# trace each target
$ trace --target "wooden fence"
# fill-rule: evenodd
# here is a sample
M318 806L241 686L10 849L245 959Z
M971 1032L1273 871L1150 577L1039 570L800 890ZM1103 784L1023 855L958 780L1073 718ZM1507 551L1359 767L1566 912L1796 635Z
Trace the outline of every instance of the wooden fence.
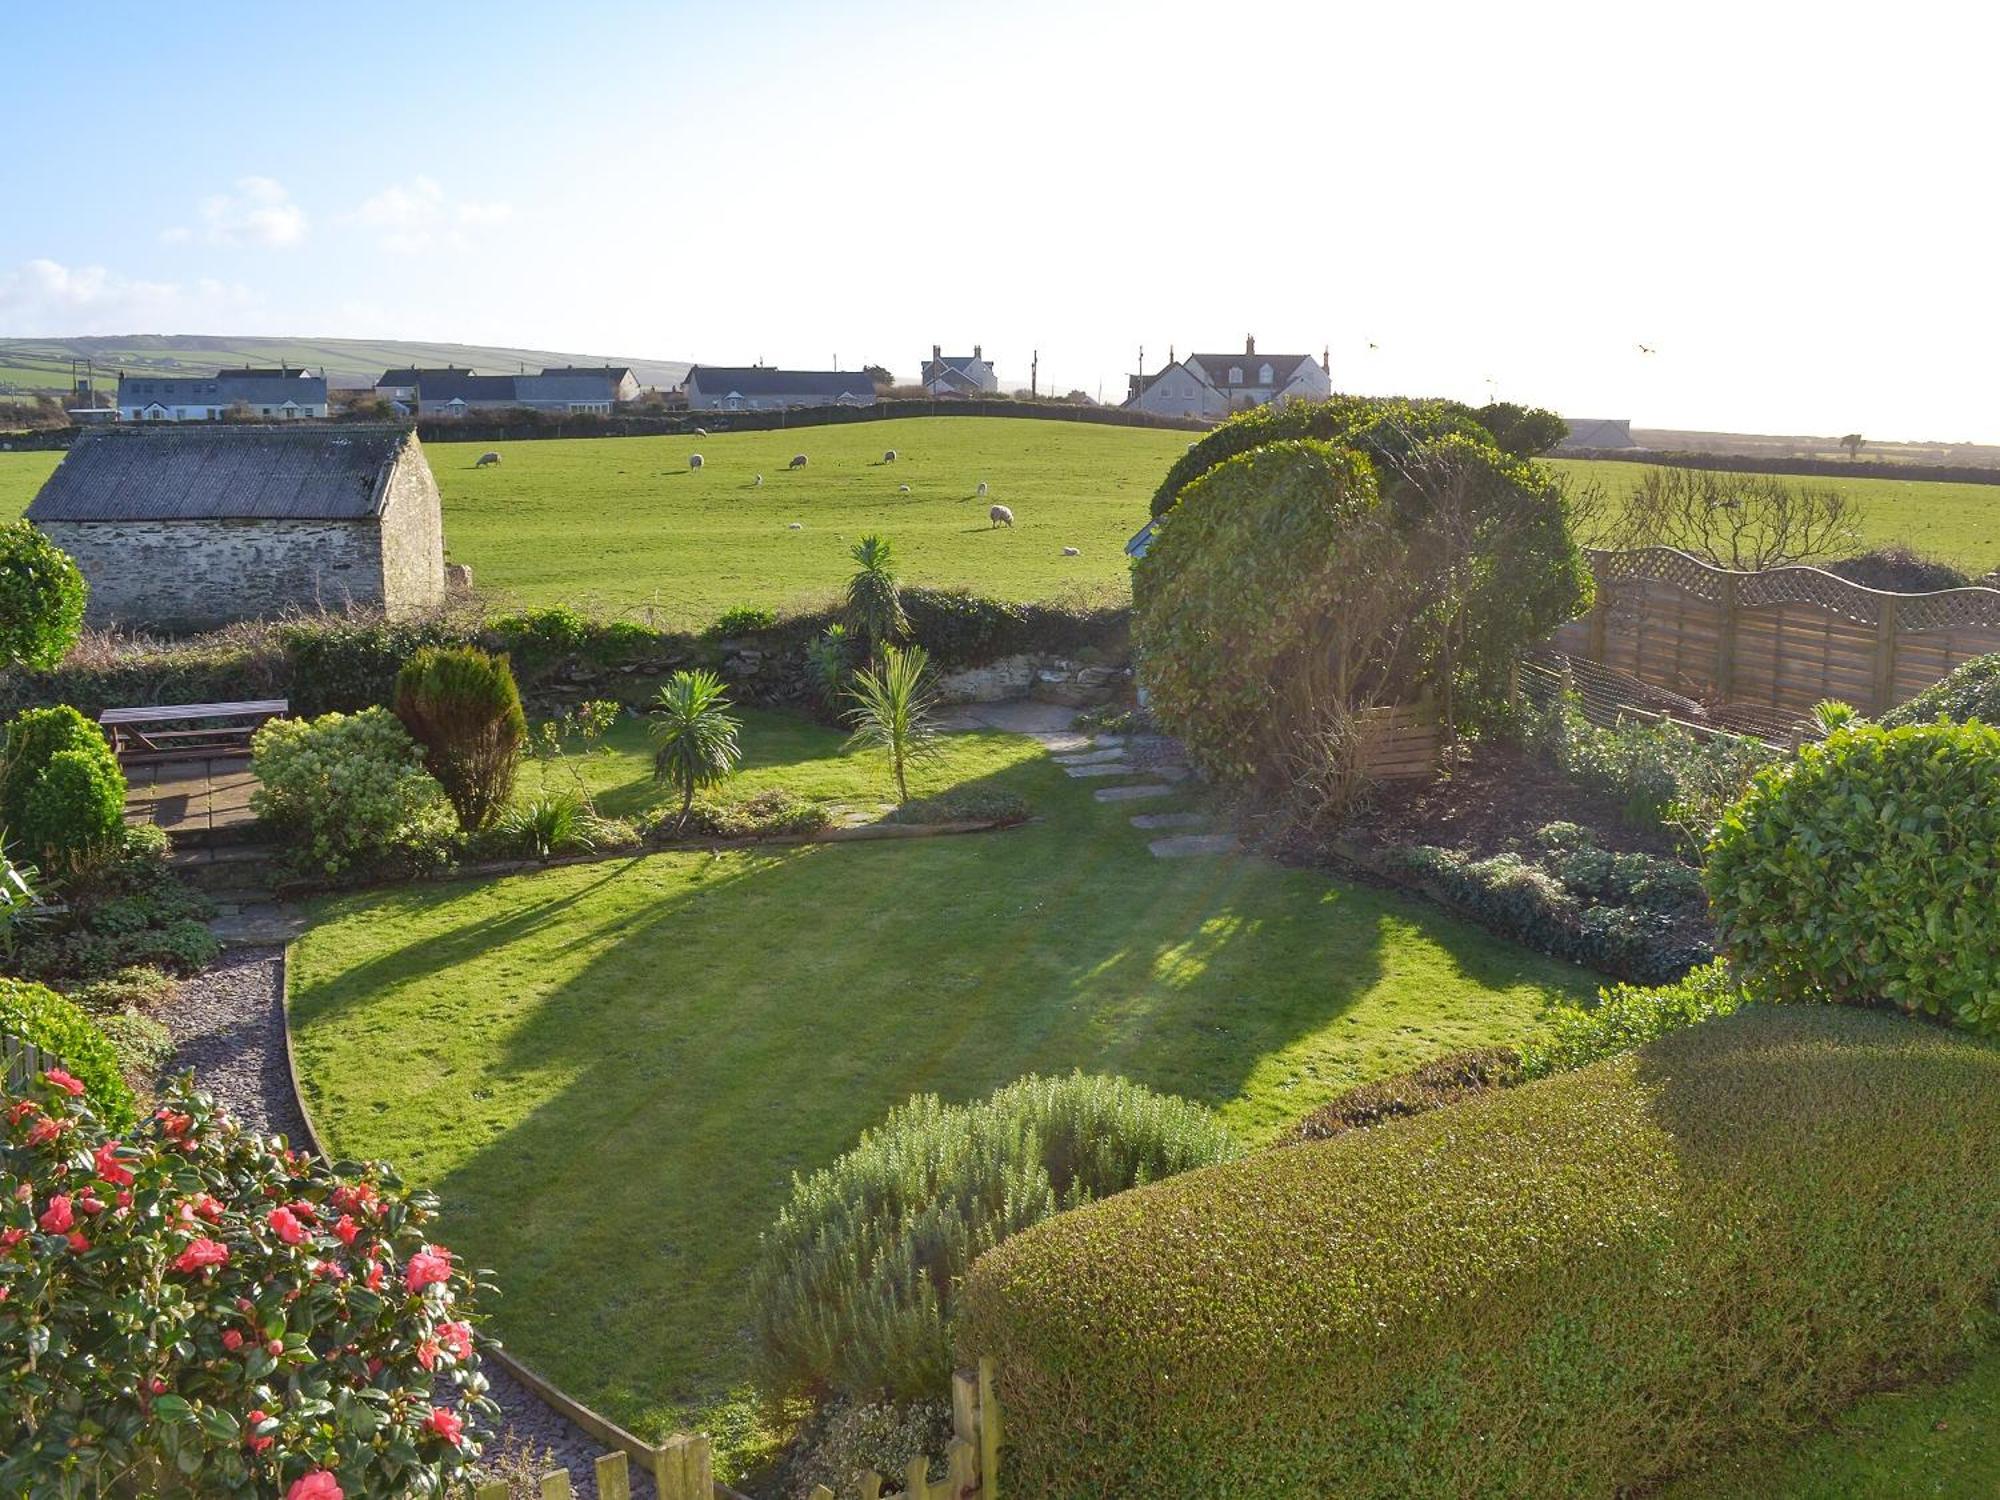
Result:
M1972 586L1926 594L1895 594L1867 588L1811 567L1789 567L1750 573L1721 569L1670 548L1590 553L1598 584L1598 601L1588 616L1560 627L1549 643L1562 653L1618 669L1649 683L1700 699L1761 704L1802 713L1822 699L1841 699L1867 714L1879 714L1921 692L1966 659L2000 650L2000 590Z
M993 1360L981 1359L977 1371L957 1371L952 1379L953 1435L944 1455L945 1479L933 1482L928 1477L931 1461L925 1457L912 1458L901 1478L902 1489L885 1494L885 1477L872 1471L859 1476L858 1500L997 1500L1002 1419L995 1392ZM673 1438L648 1464L659 1500L741 1500L713 1479L708 1437ZM595 1480L599 1500L631 1500L630 1455L621 1449L595 1460ZM570 1500L573 1490L567 1471L556 1469L539 1478L541 1500ZM508 1500L509 1486L504 1480L486 1483L472 1490L473 1500ZM821 1484L812 1491L811 1500L850 1500Z
M1371 780L1425 779L1435 773L1444 735L1434 704L1424 703L1380 707L1366 710L1357 716L1361 722L1360 770Z
M24 1092L38 1073L49 1068L63 1067L62 1059L6 1032L0 1032L0 1089L15 1094Z

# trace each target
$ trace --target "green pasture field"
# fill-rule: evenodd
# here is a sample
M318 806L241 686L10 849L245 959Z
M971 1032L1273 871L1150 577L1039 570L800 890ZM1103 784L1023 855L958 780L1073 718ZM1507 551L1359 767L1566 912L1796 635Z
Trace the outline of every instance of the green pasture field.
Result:
M915 791L951 784L1023 794L1038 819L1012 831L908 841L658 853L492 880L421 885L328 898L292 954L292 1024L308 1107L335 1152L388 1159L443 1198L446 1244L499 1275L494 1327L510 1348L571 1393L645 1436L696 1427L716 1435L733 1474L752 1468L772 1438L749 1386L747 1270L794 1173L823 1165L914 1091L971 1100L1029 1071L1103 1070L1209 1103L1248 1141L1265 1143L1339 1089L1453 1049L1520 1038L1553 998L1588 994L1590 977L1465 925L1420 902L1247 856L1155 860L1127 805L1092 800L1106 780L1071 780L1029 739L961 733ZM839 734L792 717L745 714L746 781L824 796L885 797L889 782L879 758L841 752ZM624 736L585 771L606 811L632 812L657 801L641 743ZM1186 806L1185 792L1139 808Z

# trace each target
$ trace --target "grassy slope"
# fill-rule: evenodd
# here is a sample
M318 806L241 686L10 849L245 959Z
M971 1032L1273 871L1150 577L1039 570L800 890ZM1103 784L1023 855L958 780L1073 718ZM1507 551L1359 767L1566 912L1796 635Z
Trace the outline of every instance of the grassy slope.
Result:
M655 856L493 880L329 899L296 951L292 977L299 1059L315 1120L340 1151L387 1157L445 1197L451 1242L501 1274L500 1332L517 1351L577 1395L646 1433L698 1422L743 1456L757 1441L747 1386L745 1269L793 1171L823 1164L911 1091L975 1097L1030 1070L1105 1069L1209 1102L1250 1139L1265 1139L1341 1087L1446 1049L1520 1035L1553 993L1588 989L1581 972L1525 953L1405 900L1252 859L1154 861L1123 806L1097 804L1023 739L966 735L937 774L1026 793L1043 820L1008 833L908 843ZM786 753L810 756L796 783L880 790L880 768L834 762L836 735L794 723ZM630 747L596 767L602 784L641 767ZM605 799L629 807L650 794L631 784Z
M1744 1495L1768 1500L1875 1500L1879 1497L1936 1497L1940 1500L1988 1500L2000 1492L2000 1349L1983 1356L1951 1384L1878 1395L1864 1399L1827 1429L1797 1444L1744 1454L1664 1489L1658 1500L1731 1500Z
M1807 477L1790 480L1796 484L1829 487L1850 495L1858 508L1863 543L1870 546L1900 541L1979 573L2000 564L2000 486L1918 480ZM1643 465L1617 461L1553 460L1551 466L1575 478L1597 480L1613 497L1628 494L1646 470Z
M533 371L548 365L615 363L631 366L642 385L676 384L689 368L685 362L567 354L509 347L390 340L144 335L69 339L0 339L0 384L69 390L72 358L94 360L100 382L109 368L114 386L116 371L165 375L207 375L224 365L274 365L281 362L324 370L336 385L370 383L388 367L465 365L488 373L512 373L525 363Z

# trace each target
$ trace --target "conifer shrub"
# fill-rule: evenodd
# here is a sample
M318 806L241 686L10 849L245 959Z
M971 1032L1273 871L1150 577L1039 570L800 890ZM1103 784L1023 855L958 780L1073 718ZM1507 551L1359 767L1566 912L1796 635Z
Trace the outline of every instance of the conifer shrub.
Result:
M1941 1373L1992 1335L2000 1276L2000 1046L1890 1016L1821 1007L1752 1006L1585 1068L1418 1116L1178 1177L1053 1217L979 1257L958 1296L958 1353L996 1358L1014 1492L1053 1495L1604 1495L1637 1492L1738 1442L1808 1429L1868 1390Z
M425 768L441 786L464 831L474 833L491 825L511 800L528 726L508 658L471 647L431 647L418 651L404 666L397 679L394 712L422 749Z

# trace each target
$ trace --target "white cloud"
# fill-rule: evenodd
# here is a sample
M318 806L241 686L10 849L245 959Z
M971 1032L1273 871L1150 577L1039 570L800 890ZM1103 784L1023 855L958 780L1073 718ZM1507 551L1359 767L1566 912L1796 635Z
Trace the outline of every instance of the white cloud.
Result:
M247 244L282 249L303 243L309 226L305 209L292 201L286 188L272 177L248 176L238 179L232 192L207 196L199 205L200 227L172 226L162 231L159 239L168 244L190 243L198 234L208 244L230 246Z
M470 246L473 231L503 224L512 218L513 206L505 201L455 198L434 178L419 175L404 182L391 184L362 203L349 218L375 232L380 248L398 254L418 254L437 248L463 249Z
M166 332L200 327L220 317L235 320L259 307L259 299L246 286L205 278L189 283L138 280L98 266L67 266L49 259L33 259L0 274L0 332L16 335L79 335L101 333Z

